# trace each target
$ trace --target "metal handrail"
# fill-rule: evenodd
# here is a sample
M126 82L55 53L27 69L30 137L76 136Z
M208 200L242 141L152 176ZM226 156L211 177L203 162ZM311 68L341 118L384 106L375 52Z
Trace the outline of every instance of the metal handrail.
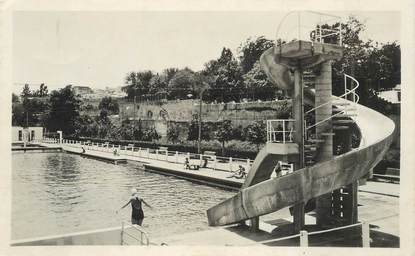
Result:
M163 153L156 149L151 153L149 148L135 147L130 147L127 151L123 145L120 150L118 155L124 155L134 157L147 158L162 161L172 162L177 164L184 163L184 158L194 158L202 160L206 158L211 162L209 168L220 171L224 170L229 171L233 171L233 167L242 164L248 169L251 167L252 160L248 158L244 159L242 158L224 157L213 155L209 155L192 153L188 152L172 151L167 151L163 150ZM89 146L80 144L82 142L76 141L78 142L71 143L67 141L62 142L67 146L70 147L80 148L84 146L86 150L93 151L111 153L111 150L118 149L119 145L114 145L114 148L109 148L104 145L106 144L97 144ZM225 164L227 164L229 168L223 168L223 164L218 162L217 160L225 160Z
M276 34L275 45L281 46L280 45L282 44L277 41L282 38L280 38L280 30L284 22L287 18L289 16L293 14L297 14L298 22L297 26L298 30L298 39L301 39L301 28L306 27L301 25L301 14L303 13L307 13L317 15L320 19L320 21L315 25L316 29L309 31L311 32L316 30L316 34L315 41L322 42L322 39L329 36L334 35L339 35L339 45L341 46L343 42L342 28L341 23L342 25L342 17L334 15L319 12L311 11L291 11L284 15L277 27ZM330 19L322 21L321 18L322 16L327 17L331 17L332 19L339 20L339 27L338 29L334 28L330 29L322 29L321 26L323 23L329 21ZM329 31L336 32L328 35L323 35L321 31ZM314 41L310 39L309 41L314 42Z
M293 141L292 135L295 131L293 125L290 130L286 130L286 123L292 122L296 122L295 121L294 119L274 119L270 120L267 120L267 142L280 142L284 143ZM275 130L274 127L273 123L282 123L282 130ZM279 133L282 133L282 140L277 140L275 135ZM286 137L288 133L288 138L286 138Z
M358 223L353 224L337 227L329 229L316 231L312 232L308 232L308 235L314 235L319 234L326 233L330 232L344 229L352 227L364 225L362 224L365 224L360 222Z
M121 240L121 245L127 244L124 240L124 235L127 235L132 238L139 242L140 242L141 245L145 245L147 246L150 244L149 237L148 233L142 229L138 226L137 225L133 225L125 221L122 221ZM128 225L126 226L131 227L140 232L141 236L140 239L125 231L125 225ZM145 239L145 243L143 243L143 236Z
M330 232L344 229L358 226L362 226L363 229L367 229L362 232L362 241L363 247L370 247L370 242L369 223L367 222L360 222L358 223L352 224L333 228L311 232L309 232L302 230L300 233L283 237L261 241L250 243L244 245L251 245L264 244L268 243L281 241L290 239L298 237L300 237L300 245L303 246L308 246L308 236L313 235L321 234ZM305 236L305 241L303 241L303 236Z
M345 74L344 73L345 80L344 78L345 86L345 93L337 97L342 98L348 99L346 98L348 94L354 93L357 97L357 101L354 101L354 103L357 103L359 100L359 96L355 92L358 87L359 87L359 83L356 79L349 75ZM350 78L351 79L357 84L356 87L352 89L348 89L347 87L346 78ZM311 109L305 112L305 114L311 113L311 112L316 110L317 109L333 102L330 101L328 102L327 102Z
M355 78L349 75L345 74L344 75L344 83L345 93L338 97L338 98L342 98L346 100L348 100L348 96L351 95L353 96L351 102L355 103L356 104L358 103L360 98L358 94L356 92L360 84L359 83ZM305 132L308 130L325 122L332 119L332 118L342 114L346 113L345 109L341 111L312 125L306 127ZM332 100L331 100L312 109L305 112L305 114L311 113L313 111L329 104L332 104ZM347 79L350 79L357 85L351 89L347 89Z

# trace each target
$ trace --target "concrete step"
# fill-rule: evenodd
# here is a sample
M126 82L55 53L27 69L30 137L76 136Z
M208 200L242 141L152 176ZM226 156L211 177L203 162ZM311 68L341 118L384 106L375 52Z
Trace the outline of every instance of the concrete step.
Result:
M317 143L322 143L326 140L320 139L311 139L306 142Z
M346 102L332 102L333 105L338 106L347 106L351 104L352 103Z
M342 119L338 120L333 120L333 125L340 124L350 124L355 123L355 120L351 119Z
M349 126L335 126L334 125L333 130L344 130L349 129Z
M319 135L324 136L333 136L336 134L334 133L322 133Z
M357 116L357 114L339 114L333 117L334 118L349 118L355 116Z

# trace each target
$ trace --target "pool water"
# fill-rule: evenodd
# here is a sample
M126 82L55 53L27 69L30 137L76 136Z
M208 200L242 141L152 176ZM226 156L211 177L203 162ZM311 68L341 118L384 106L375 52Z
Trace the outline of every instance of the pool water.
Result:
M131 187L136 187L141 197L155 209L151 210L144 205L145 218L142 226L149 232L151 237L161 237L175 234L208 229L206 211L210 207L234 195L234 192L198 184L168 176L145 172L134 162L122 165L117 165L66 153L12 153L12 239L19 239L61 234L103 228L120 226L122 220L130 220L131 212L131 206L126 206L117 216L116 211L129 200Z

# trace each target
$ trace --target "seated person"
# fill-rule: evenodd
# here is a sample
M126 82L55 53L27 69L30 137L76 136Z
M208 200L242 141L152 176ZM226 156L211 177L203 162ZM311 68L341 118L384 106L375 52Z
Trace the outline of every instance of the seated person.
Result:
M228 178L234 178L232 177L239 179L244 178L246 175L245 168L241 165L239 165L239 169L237 171L233 172L233 174L232 175L227 177Z
M86 151L84 147L82 147L82 154L86 153Z
M199 167L203 168L206 168L208 163L208 160L205 158L203 161L203 164Z
M282 176L282 162L280 161L278 161L276 166L275 166L273 171L275 172L277 178Z

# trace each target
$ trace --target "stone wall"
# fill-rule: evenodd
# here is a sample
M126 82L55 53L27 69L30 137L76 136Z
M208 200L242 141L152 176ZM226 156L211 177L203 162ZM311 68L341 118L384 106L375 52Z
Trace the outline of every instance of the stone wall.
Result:
M163 138L166 137L169 123L174 123L179 125L182 129L180 139L185 141L189 123L193 119L197 119L199 114L199 100L184 100L157 102L139 102L135 104L135 111L134 108L134 103L125 99L117 99L120 107L120 112L118 116L110 119L114 122L127 119L134 120L140 120L143 128L155 127L157 131ZM287 112L291 107L291 100L282 100L278 101L257 102L235 103L202 103L202 121L207 122L216 123L223 120L231 120L235 127L240 126L245 127L255 121L259 120L263 121L270 119L287 118ZM84 111L82 114L99 115L98 105L100 100L88 100L83 103L94 105L94 110L88 111Z
M287 111L290 107L290 101L283 100L281 101L258 102L238 103L208 104L202 103L202 120L208 122L217 122L223 120L231 120L234 125L239 125L246 126L254 121L261 120L281 118ZM199 112L199 101L195 100L184 100L180 101L172 101L156 104L144 103L136 103L135 119L161 121L188 122L197 117ZM125 102L120 104L120 118L124 119L128 118L132 119L134 116L134 103L130 102Z

